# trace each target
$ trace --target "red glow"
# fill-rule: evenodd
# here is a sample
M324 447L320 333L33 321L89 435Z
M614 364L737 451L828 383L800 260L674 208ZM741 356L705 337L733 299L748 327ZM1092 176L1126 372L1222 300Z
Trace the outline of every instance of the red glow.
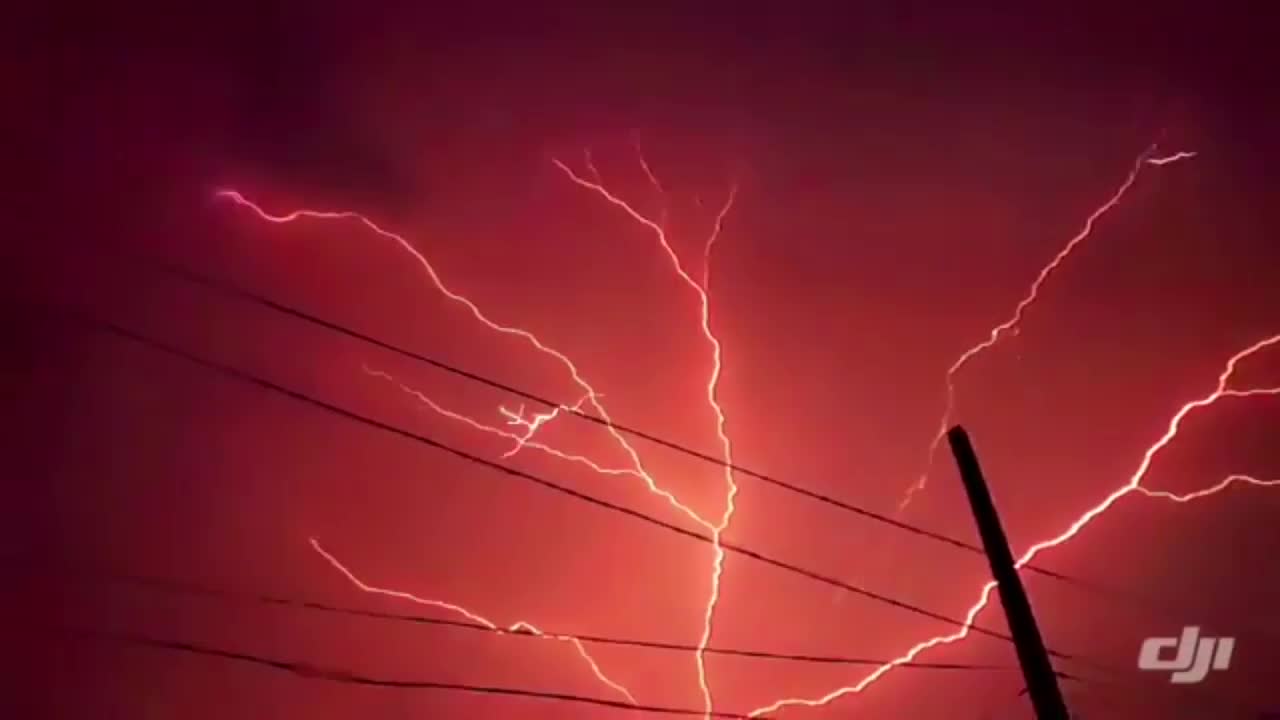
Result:
M391 382L438 413L485 433L504 437L516 443L507 456L525 447L585 466L603 475L625 475L641 479L648 488L713 534L715 540L710 585L696 657L697 677L707 714L715 708L703 652L711 640L715 610L719 601L724 555L718 539L732 520L738 488L731 471L724 471L728 488L725 510L716 523L702 517L666 490L645 470L635 449L614 429L610 433L633 461L630 468L607 468L583 456L566 453L533 439L537 431L559 415L560 409L526 418L522 410L498 409L510 425L524 429L517 434L446 409L386 373L366 368L366 372ZM1124 496L1134 492L1180 502L1207 497L1237 483L1268 487L1279 483L1236 474L1205 490L1183 495L1148 490L1140 485L1157 454L1172 442L1187 414L1222 400L1280 394L1280 388L1231 389L1227 386L1240 362L1280 342L1278 334L1243 349L1229 359L1212 392L1183 404L1170 420L1164 434L1144 452L1136 470L1130 478L1082 514L1061 533L1032 545L1017 560L1021 568L1042 552L1067 542ZM653 233L671 268L697 299L700 331L711 349L712 362L706 387L706 400L715 413L717 433L726 462L732 462L732 447L716 392L722 368L722 347L711 327L706 269L701 283L695 280L669 241L663 224L646 216L605 187L588 154L586 165L594 180L582 176L557 159L555 164L571 181L598 196ZM302 210L274 216L236 192L225 190L222 194L271 222L289 222L301 219L355 219L378 234L394 241L426 270L435 287L449 298L465 305L475 318L494 330L523 337L538 350L559 359L586 394L574 409L588 402L606 419L599 394L581 378L572 362L527 331L495 323L472 302L448 289L427 260L400 236L382 229L364 216L355 213ZM943 431L950 422L954 403L954 379L957 372L978 354L996 344L1005 333L1016 332L1026 310L1035 302L1042 284L1090 234L1097 220L1121 201L1145 164L1160 166L1195 156L1187 152L1152 158L1150 149L1141 155L1120 188L1087 219L1082 230L1044 267L1009 319L992 329L987 339L965 351L947 372L948 404L943 417ZM965 615L965 624L953 632L918 642L896 659L880 667L856 683L814 698L783 698L751 711L755 717L793 706L820 706L850 694L860 693L897 666L912 661L927 650L966 639L976 618L990 600L994 583L986 583ZM369 586L315 543L315 548L361 590L398 597L479 618L472 612L456 605ZM704 245L704 258L708 260L737 192L732 187ZM623 687L608 678L574 637L556 637L574 644L600 681L631 698ZM662 186L641 155L641 164L652 187L660 191ZM510 627L537 630L523 622ZM924 477L912 490L923 488ZM937 437L930 452L936 451Z

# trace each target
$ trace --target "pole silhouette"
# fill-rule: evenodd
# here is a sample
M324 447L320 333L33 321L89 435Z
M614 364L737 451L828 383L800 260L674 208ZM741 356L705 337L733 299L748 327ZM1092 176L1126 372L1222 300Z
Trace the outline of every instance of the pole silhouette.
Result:
M963 428L956 426L948 430L947 437L967 494L999 594L1037 720L1069 720L1069 715L1029 601L1017 571L1014 560L984 477L968 435Z

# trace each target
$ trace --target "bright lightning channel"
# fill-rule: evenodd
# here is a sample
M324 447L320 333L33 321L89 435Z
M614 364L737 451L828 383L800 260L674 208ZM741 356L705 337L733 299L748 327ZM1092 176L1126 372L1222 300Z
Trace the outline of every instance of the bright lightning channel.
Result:
M568 370L573 380L588 397L592 407L605 424L610 434L628 455L637 474L651 492L658 495L701 527L712 530L714 526L704 520L693 510L679 501L672 493L660 487L644 467L637 452L612 424L611 419L600 400L601 396L581 375L575 364L563 353L545 344L531 331L500 324L489 318L473 301L454 291L444 283L436 270L421 252L402 236L384 229L363 214L350 211L322 211L307 209L296 210L283 215L271 214L236 190L224 189L215 194L250 210L262 220L278 224L284 224L306 219L333 220L350 220L358 222L377 235L391 241L421 266L436 289L451 300L464 306L475 319L496 332L521 338L540 352L557 360Z
M1261 487L1275 487L1280 486L1280 479L1263 480L1246 475L1234 474L1229 476L1217 484L1208 488L1184 494L1177 494L1166 491L1154 491L1141 487L1135 488L1139 492L1153 498L1167 499L1179 503L1185 503L1219 493L1233 484L1246 484Z
M540 351L559 359L586 394L574 407L561 407L526 418L522 408L514 412L499 406L499 412L508 420L507 425L525 428L519 436L442 407L425 395L384 372L363 367L366 374L386 380L441 415L481 431L511 440L516 444L503 457L509 457L527 446L567 461L582 464L604 475L632 475L643 480L651 492L659 495L712 534L715 557L711 581L711 590L704 616L704 628L695 654L706 715L710 717L714 707L705 667L705 652L711 638L713 615L718 602L725 555L719 538L732 520L737 486L728 467L725 472L728 489L726 508L718 524L704 519L669 492L660 488L643 467L636 452L609 423L609 431L632 458L632 469L606 468L581 455L568 454L533 440L533 435L565 409L578 411L588 400L606 422L610 420L600 401L601 395L583 380L568 357L542 343L536 336L526 330L504 326L489 319L473 302L448 288L425 257L403 237L384 229L362 214L346 211L335 212L300 209L284 215L273 215L235 190L222 190L217 194L251 210L265 221L284 224L302 219L355 220L383 238L392 240L422 266L437 289L452 300L464 305L478 321L499 332L521 336ZM704 247L704 285L700 286L687 272L670 243L663 227L647 218L605 188L589 153L585 155L587 167L597 183L579 176L558 160L554 163L576 183L594 191L654 232L680 278L693 289L700 299L701 328L713 351L712 371L707 386L707 399L717 417L717 429L727 464L732 462L731 445L725 430L725 416L716 396L722 367L722 347L710 327L710 308L705 284L709 279L709 264L712 252L736 197L736 185L732 186ZM395 596L460 612L474 619L480 618L459 606L369 586L358 579L313 541L314 548L362 590ZM625 689L605 677L578 642L578 649L602 681L629 696ZM663 189L641 153L640 160L643 171L655 189Z
M629 475L641 479L649 489L713 534L715 554L711 583L697 655L698 679L708 717L714 706L705 664L705 650L711 638L713 616L718 603L724 556L719 537L732 520L738 489L730 469L724 470L728 489L725 511L718 523L710 523L658 485L641 464L638 455L610 423L607 429L631 457L633 468L606 468L582 456L566 454L532 439L535 433L565 409L577 410L589 402L606 422L610 421L597 393L582 379L572 361L525 330L501 325L486 317L473 302L446 287L428 261L405 238L385 230L358 213L300 210L284 215L271 215L233 189L218 194L252 210L262 219L280 224L304 218L356 220L382 237L393 240L422 266L438 290L454 301L465 305L474 317L495 331L525 338L534 348L559 360L586 394L576 405L526 417L522 408L514 411L499 407L509 426L524 428L519 434L493 427L446 409L387 374L365 367L365 372L395 384L442 415L516 443L507 456L527 447L568 461L583 464L605 475ZM1238 362L1280 341L1279 335L1253 345L1230 358L1214 392L1187 403L1173 416L1164 435L1144 453L1143 459L1130 480L1087 511L1059 535L1031 546L1017 561L1021 568L1043 551L1066 542L1125 495L1135 493L1184 503L1220 492L1234 484L1277 486L1280 480L1264 480L1234 474L1211 488L1183 495L1149 490L1140 485L1156 455L1175 438L1186 415L1224 399L1280 394L1280 388L1230 389L1226 386ZM695 292L699 300L701 329L712 350L712 365L706 397L716 416L718 434L727 464L732 462L732 447L725 429L725 415L716 396L722 367L722 347L711 329L708 291L710 255L736 196L736 185L730 192L704 247L704 271L701 284L692 278L668 240L663 224L652 220L606 188L588 153L585 164L594 181L578 174L557 159L553 163L575 183L590 190L653 232L679 278ZM987 339L962 354L947 373L948 400L941 431L929 449L932 458L954 412L954 379L959 370L980 353L995 345L1006 333L1016 333L1027 309L1034 303L1044 282L1091 233L1095 222L1121 201L1144 165L1161 166L1196 156L1192 151L1151 158L1152 148L1143 154L1116 193L1089 217L1083 227L1040 273L1010 319L992 329ZM995 583L987 583L957 632L920 642L897 659L883 665L855 685L841 688L817 699L787 698L751 712L754 717L790 706L822 706L848 694L859 693L895 667L911 661L928 649L953 643L967 637L978 614L988 605ZM497 629L492 623L459 606L366 585L313 541L313 547L360 589L455 611ZM632 700L628 691L603 674L578 640L568 636L547 636L523 621L509 627L510 633L523 631L573 643L599 679ZM641 154L641 166L651 185L661 193L662 186ZM902 508L925 483L924 474L904 499Z
M1008 319L991 329L986 339L964 351L947 370L945 376L945 406L936 431L928 448L924 469L916 480L908 489L898 507L899 514L905 510L917 493L926 487L929 470L942 441L953 422L956 400L955 380L959 372L972 360L995 345L1007 333L1017 334L1024 315L1037 300L1042 287L1049 278L1092 233L1097 221L1119 204L1136 181L1144 165L1161 166L1196 157L1196 153L1185 151L1161 157L1152 157L1157 147L1153 145L1139 155L1125 179L1114 193L1088 216L1082 227L1041 270Z
M504 628L490 620L459 605L420 597L411 593L374 586L367 583L356 575L322 546L316 538L311 538L310 543L314 550L327 560L332 566L358 588L366 593L382 595L412 602L416 604L445 610L458 614L474 622L485 626L492 630L510 633L527 633L544 639L565 642L573 645L597 679L622 695L633 705L638 703L627 688L607 676L586 649L582 641L574 636L547 634L526 621L517 621Z
M1145 451L1137 468L1127 481L1081 515L1058 535L1032 545L1017 560L1016 567L1022 568L1044 551L1058 546L1075 536L1086 526L1125 496L1134 492L1152 494L1140 485L1156 457L1177 435L1185 418L1193 411L1205 408L1225 398L1244 398L1266 396L1280 396L1280 387L1257 388L1242 390L1228 389L1228 384L1240 362L1280 342L1280 334L1257 342L1238 352L1228 360L1213 391L1197 399L1185 403L1171 418L1164 433ZM896 667L914 660L926 650L958 642L968 636L978 614L987 606L996 583L992 581L983 585L977 602L966 612L964 624L953 633L934 637L916 644L899 657L879 667L854 685L839 688L819 698L784 698L749 712L752 717L773 713L785 707L800 706L815 707L828 704L846 695L860 693ZM1183 502L1210 494L1206 492L1184 496L1168 495L1169 499ZM1233 481L1229 478L1214 487L1213 492L1224 490ZM1271 484L1255 480L1258 485Z
M612 468L603 466L584 456L566 453L548 445L530 439L532 432L527 432L520 435L481 422L470 417L443 407L424 393L398 380L390 374L383 371L370 368L366 365L361 368L366 374L389 382L438 414L466 425L476 430L512 441L516 444L516 448L527 448L539 451L565 461L586 466L595 472L604 475L626 475L642 479L641 473L632 468ZM518 424L529 427L534 424L528 420ZM504 456L509 456L514 450L509 452Z
M529 442L532 437L542 426L558 417L562 409L577 413L582 411L582 406L589 398L585 396L575 404L567 407L559 406L546 413L531 413L530 419L526 419L523 404L515 412L499 406L498 411L509 420L507 424L526 428L525 432L517 441L514 447L502 455L503 459L512 457Z
M720 538L731 522L735 509L735 499L739 490L730 467L733 463L732 446L726 430L726 416L717 396L722 370L722 344L712 330L710 322L710 302L705 281L709 279L709 269L704 267L704 284L699 284L688 272L670 242L663 224L650 219L604 186L598 179L594 181L584 178L558 159L553 159L554 164L573 182L593 192L651 231L670 261L675 274L698 296L701 330L712 351L712 366L706 388L706 398L716 417L716 427L723 454L725 479L728 488L725 509L719 521L712 528L713 566L710 591L704 613L703 629L695 653L699 686L703 697L705 717L709 719L714 710L714 700L707 674L705 655L712 636L715 611L719 602L725 557ZM709 262L712 249L722 230L724 220L731 210L738 190L735 183L730 189L725 202L718 213L711 233L704 247L704 258ZM660 191L662 187L641 152L640 163L652 186Z

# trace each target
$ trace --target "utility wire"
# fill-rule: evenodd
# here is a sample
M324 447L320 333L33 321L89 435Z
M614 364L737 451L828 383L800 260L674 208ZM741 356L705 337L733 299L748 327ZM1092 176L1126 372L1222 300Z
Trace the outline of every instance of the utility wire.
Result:
M453 375L547 406L556 408L590 422L609 427L681 453L878 522L975 553L984 552L972 544L871 511L718 458L651 433L597 417L572 406L450 364L290 306L253 291L164 260L121 248L122 252L164 272L223 295L240 299L426 364ZM346 418L443 450L460 458L532 482L591 503L633 517L702 542L711 543L713 539L612 503L578 492L524 472L470 454L434 440L300 393L234 368L203 359L108 322L87 319L76 312L61 311L75 319L246 382L257 385ZM752 558L769 565L927 617L958 625L962 622L769 557L749 549L722 541L723 549ZM1145 597L1029 564L1021 568L1094 591L1125 598L1132 603L1149 602ZM1084 657L1067 655L1049 648L1050 656L1081 662L1112 673L1115 669ZM790 656L776 658L810 662L841 662L857 659ZM751 656L774 657L774 653L710 649L706 651ZM969 628L974 632L1012 642L1009 636L973 625ZM943 663L908 663L904 666L943 668ZM1061 679L1087 682L1083 678L1056 671ZM592 638L577 636L586 642Z
M722 459L643 430L605 419L578 408L572 403L561 403L532 392L400 346L285 304L253 291L160 259L130 253L140 260L165 272L221 294L259 305L319 327L428 365L450 374L550 408L555 408L584 420L633 436L688 456L753 478L782 489L905 531L982 555L984 551L977 546L802 487ZM1038 572L1057 577L1057 572L1027 566Z
M734 713L642 704L569 693L498 686L487 686L427 680L400 680L369 676L342 669L329 668L302 662L284 660L193 643L159 639L137 633L120 633L76 629L74 634L126 645L138 646L156 650L179 652L254 665L289 673L302 678L354 685L411 690L426 690L447 691L471 694L531 698L552 701L590 705L612 709L661 715L746 719L748 715Z
M500 381L320 317L230 282L201 273L188 267L129 249L121 248L113 257L125 255L165 273L224 296L244 301L425 364L457 377L501 391L550 408L555 408L584 420L636 437L696 459L722 467L782 489L885 525L977 554L985 555L985 551L976 545L840 500L722 459L649 432L599 417L568 403L557 402L537 393ZM1124 602L1132 607L1143 610L1154 610L1181 617L1182 611L1144 594L1123 590L1095 581L1072 576L1027 563L1021 569ZM1258 629L1259 633L1275 638L1276 634Z
M77 311L61 308L60 312L71 320L124 338L240 381L257 386L352 421L438 449L464 460L538 485L703 543L714 543L712 538L620 505L566 487L536 475L477 456L426 436L361 414L281 385L231 366L209 360L107 321L92 319ZM778 559L722 539L720 545L724 550L756 560L762 563L902 610L957 626L966 626L965 622ZM1046 647L1050 656L1087 665L1110 674L1116 673L1117 669L1083 656L1071 655ZM1013 643L1009 635L970 623L969 631ZM1201 701L1221 707L1239 704L1230 701L1214 700L1207 691ZM1064 680L1092 682L1095 681L1055 670L1055 675Z
M90 318L75 310L60 308L55 311L80 324L116 335L157 351L181 358L193 364L245 383L254 385L349 420L440 450L463 460L518 478L526 480L551 490L706 544L715 544L713 538L621 505L572 489L528 472L481 457L429 437L371 417L273 382L229 365L210 360L107 321ZM956 626L966 626L964 621L775 558L755 550L722 539L719 544L726 551L756 560L764 564L918 615ZM968 627L973 632L1013 643L1009 635L973 624ZM1049 648L1048 654L1061 659L1093 663Z
M223 295L251 303L430 366L453 375L550 408L555 408L579 418L647 441L693 458L712 464L821 503L898 529L973 553L985 556L985 551L976 545L806 488L717 457L647 431L596 416L570 403L557 402L542 395L446 362L318 316L235 284L203 274L188 267L132 251L121 251L168 274ZM1105 589L1098 584L1068 576L1055 571L1028 564L1023 569L1065 582L1096 590Z
M695 716L748 720L752 717L744 714L673 707L641 704L569 693L497 686L487 686L425 680L401 680L368 676L342 669L330 668L304 662L284 660L194 643L159 639L143 634L71 628L70 633L83 637L164 651L174 651L255 665L289 673L302 678L355 685L408 690L425 690L448 691L472 694L520 697L598 706L616 710L636 711L671 716ZM1096 686L1093 682L1064 673L1054 673L1060 678ZM1241 709L1238 703L1224 704L1214 703L1217 708ZM1026 692L1025 688L1016 695L1021 698ZM755 716L767 720L772 716ZM1112 707L1118 706L1113 702L1107 702Z
M572 638L584 643L692 653L700 649L694 645L657 641L565 632L542 629L540 634L491 626L476 622L373 610L263 594L245 593L214 588L187 581L123 574L96 574L102 579L169 593L262 604L358 617L469 630L508 636L549 639ZM783 653L767 651L709 646L702 651L708 654L809 664L872 666L888 664L889 660L820 655ZM901 666L916 669L1017 672L1015 666L914 661Z

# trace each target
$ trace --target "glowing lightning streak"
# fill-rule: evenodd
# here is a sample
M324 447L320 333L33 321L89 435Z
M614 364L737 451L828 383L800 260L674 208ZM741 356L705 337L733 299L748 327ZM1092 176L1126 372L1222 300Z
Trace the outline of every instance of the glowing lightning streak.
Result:
M608 468L580 455L568 454L537 441L532 441L527 437L484 424L474 419L443 407L423 393L399 381L388 373L363 366L363 371L367 374L387 381L444 417L457 421L482 432L515 441L518 447L530 448L569 462L583 465L600 474L607 475L627 475L642 478L638 471L628 468Z
M1196 156L1196 152L1182 151L1169 156L1156 158L1151 158L1147 159L1147 163L1157 166L1161 166L1185 159L1189 159Z
M580 412L583 404L590 398L584 397L575 404L567 407L557 407L546 413L533 413L530 420L524 418L524 408L522 404L517 411L513 412L499 405L499 412L508 419L508 425L525 427L526 431L522 437L518 438L515 446L509 451L503 454L502 458L509 458L513 456L529 442L533 435L545 424L556 418L562 410L568 409L573 412Z
M706 292L710 292L710 283L711 261L713 249L721 233L724 221L734 201L737 191L737 185L731 185L727 201L718 213L714 223L713 230L704 247L704 267L702 287Z
M1218 484L1205 489L1181 495L1165 491L1154 491L1141 487L1134 488L1139 492L1149 497L1167 499L1179 503L1184 503L1218 493L1224 490L1233 483L1242 483L1262 487L1273 487L1280 486L1280 479L1262 480L1245 475L1236 474L1229 476Z
M1064 543L1126 495L1135 491L1155 495L1140 486L1156 455L1168 445L1177 434L1185 417L1194 410L1208 407L1223 398L1240 398L1262 396L1280 396L1280 387L1234 390L1227 389L1227 385L1237 366L1242 360L1280 342L1279 334L1253 344L1232 356L1219 376L1217 386L1211 393L1183 405L1171 419L1164 434L1146 450L1136 470L1127 482L1084 513L1059 535L1032 545L1016 562L1018 568L1025 566L1043 551ZM987 582L982 589L979 599L967 612L963 626L953 634L935 637L917 644L900 657L881 666L855 685L839 688L818 699L786 698L752 711L749 715L755 717L790 706L820 707L848 694L859 693L895 667L914 660L923 652L935 647L952 644L967 637L977 616L988 604L996 582ZM1180 502L1209 494L1205 492L1184 497L1169 495L1171 499ZM1225 488L1231 483L1229 479L1215 487L1214 493ZM1257 480L1258 484L1271 484Z
M666 191L653 171L644 154L638 138L633 137L632 143L636 151L640 167L649 182L660 195L665 195ZM597 180L599 180L599 175L597 174Z
M908 490L898 508L899 512L905 510L916 493L924 489L927 483L928 473L935 455L952 422L955 408L955 379L960 370L981 353L992 347L1008 332L1016 334L1025 313L1035 302L1044 283L1078 246L1090 236L1097 221L1120 202L1137 179L1144 165L1161 166L1197 156L1195 152L1181 152L1163 157L1150 157L1156 147L1152 146L1140 155L1126 178L1113 195L1087 218L1081 230L1043 267L1026 294L1016 306L1010 318L991 329L987 339L965 351L948 369L945 376L946 393L945 408L937 430L929 446L924 470L916 481Z
M230 200L253 211L260 219L277 224L285 224L302 219L355 220L376 234L393 242L412 257L425 271L437 290L451 300L464 306L474 318L496 332L522 338L539 351L559 361L569 372L573 380L586 394L599 417L604 420L610 434L629 456L638 476L644 481L650 492L657 494L700 526L710 531L715 528L694 511L680 502L674 495L660 487L644 467L636 451L612 424L610 417L600 401L600 395L581 376L578 369L566 355L546 345L535 335L527 330L502 325L488 318L474 302L450 289L443 281L425 256L403 237L384 229L362 214L350 211L321 211L305 209L296 210L284 215L272 215L234 189L219 190L216 195Z
M363 581L320 545L316 538L311 538L310 542L313 548L354 585L364 592L386 596L409 601L420 605L447 610L461 615L492 630L511 633L526 633L545 639L571 643L597 678L603 683L614 689L633 704L638 704L630 692L623 686L610 678L604 673L579 639L572 636L546 634L528 622L518 621L503 629L490 620L460 606L441 601L423 598L407 592L387 589L370 585Z
M659 496L707 531L717 533L717 527L708 522L666 490L660 487L644 467L636 451L613 426L610 417L600 401L601 396L581 376L577 368L567 356L545 344L529 331L499 324L490 319L469 299L453 291L444 283L428 260L403 237L382 228L364 215L349 211L321 211L302 209L283 215L273 215L235 190L226 189L215 194L251 210L261 219L278 224L290 223L301 219L355 220L376 234L395 243L423 268L436 288L449 299L466 307L473 317L494 331L522 338L538 350L558 360L569 372L574 381L584 392L601 419L606 422L609 433L630 457L635 475L643 480L650 492ZM519 446L535 447L528 441L536 427L522 437L491 428L464 416L444 410L420 393L402 385L400 389L414 394L441 414L487 432L493 432L516 441ZM567 460L583 463L607 474L619 474L623 471L609 471L580 456L570 456L538 443L537 448ZM611 687L619 687L602 675L591 658L587 658L598 676ZM456 606L442 603L438 606L467 612ZM579 651L586 657L585 651L579 645ZM724 555L719 548L717 534L717 551ZM358 587L369 587L357 582ZM383 378L391 380L384 372ZM355 578L347 571L348 578Z
M559 160L552 161L575 183L595 193L624 212L637 222L652 231L671 262L676 274L697 294L699 302L701 331L712 349L713 359L712 368L706 388L706 398L716 417L717 432L726 464L725 475L728 490L725 510L720 520L712 529L714 559L710 594L705 608L703 630L695 653L699 684L703 697L706 716L710 717L715 707L706 672L705 651L711 639L714 615L720 595L725 553L720 543L722 534L730 524L734 511L738 487L728 466L732 464L732 445L725 428L726 418L718 399L718 387L722 369L722 345L710 327L710 303L706 288L691 277L672 246L662 225L641 214L626 202L599 183L585 179ZM718 214L714 228L706 247L707 256L736 197L736 185L731 187L725 204ZM656 188L662 188L643 159L645 173Z
M731 521L737 489L730 470L725 469L729 491L725 511L720 522L713 526L656 484L641 465L635 451L610 424L609 431L629 454L636 470L607 470L580 456L570 456L529 440L538 428L554 417L560 408L546 415L536 415L532 421L500 408L513 424L523 426L528 430L522 437L493 428L439 407L422 395L402 385L401 389L415 394L443 415L468 423L473 427L517 441L517 447L535 448L574 462L582 462L605 474L632 474L643 479L648 487L699 524L713 531L717 556L698 654L699 680L708 714L712 709L712 699L706 676L704 653L710 638L714 611L718 600L724 555L718 540ZM1127 483L1083 515L1061 535L1031 547L1018 561L1021 568L1041 551L1062 544L1127 493L1134 491L1182 502L1215 493L1236 481L1272 486L1280 481L1261 481L1243 476L1233 476L1213 488L1184 496L1146 490L1138 486L1156 453L1172 440L1186 414L1222 398L1280 394L1280 388L1237 391L1224 388L1238 361L1280 340L1278 335L1232 357L1215 393L1183 406L1173 419L1165 436L1148 450L1137 472ZM379 235L396 242L422 265L436 286L447 297L466 306L477 319L498 332L521 336L537 349L560 360L586 394L577 407L589 400L603 419L609 420L596 392L583 380L569 358L543 344L537 337L524 330L502 326L488 319L472 302L448 289L425 258L401 237L384 230L364 216L356 213L301 210L282 216L270 215L232 189L218 194L249 208L269 222L284 223L302 218L355 219ZM713 368L707 388L708 399L717 416L717 429L727 461L731 462L731 446L725 431L725 417L716 397L721 368L721 345L709 327L708 275L705 271L701 286L688 275L661 227L604 188L603 184L587 181L557 160L555 164L578 184L597 193L654 232L678 274L700 297L702 331L713 348ZM1090 217L1084 228L1038 277L1029 295L1019 305L1012 319L993 330L989 340L965 353L948 374L949 393L953 393L952 376L972 357L995 344L1005 331L1017 332L1017 324L1047 277L1090 232L1094 222L1119 201L1134 180L1144 162L1159 166L1194 156L1192 152L1161 158L1141 158L1117 195ZM837 690L818 700L786 699L752 712L753 717L790 705L822 705L846 694L859 692L893 668L910 661L929 648L952 643L967 636L975 618L987 604L995 584L988 583L958 632L919 643L902 657L884 665L855 686ZM479 622L491 623L460 607L365 585L313 541L314 548L363 590L404 598L459 612ZM703 251L707 260L736 194L734 187L717 218L715 228ZM574 642L599 679L630 697L625 689L605 677L578 641L568 636L542 636ZM516 623L508 631L543 634L526 623ZM655 187L660 187L646 164L645 170ZM949 397L948 414L954 401Z
M593 155L589 147L583 150L584 161L584 165L598 182L603 182L602 177L596 165L595 166Z

